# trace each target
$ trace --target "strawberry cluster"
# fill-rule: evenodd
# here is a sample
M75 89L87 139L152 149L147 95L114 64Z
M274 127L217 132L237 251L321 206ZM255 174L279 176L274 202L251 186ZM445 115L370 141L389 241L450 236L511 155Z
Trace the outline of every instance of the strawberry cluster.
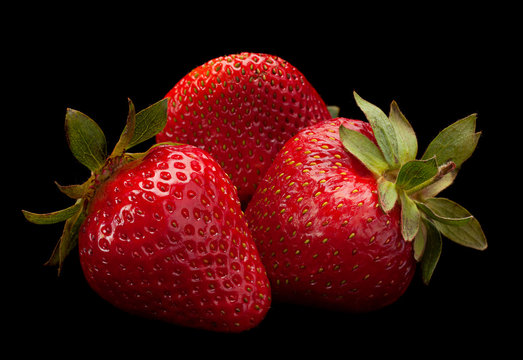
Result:
M76 248L87 283L105 300L127 312L184 326L224 332L239 332L253 328L263 320L274 300L353 312L374 311L395 302L409 286L418 267L423 282L428 284L440 257L443 237L469 248L483 250L488 246L479 222L463 206L437 195L454 181L463 163L472 155L479 139L475 114L463 118L441 131L418 159L418 144L413 128L393 101L388 115L355 93L354 98L368 121L337 117L337 107L328 107L303 74L285 60L266 54L242 53L213 59L191 71L160 101L137 113L130 99L126 125L114 149L108 154L105 136L94 120L79 111L67 109L65 123L66 137L72 153L92 174L83 184L57 187L76 202L66 209L45 214L22 211L27 220L37 224L65 223L63 232L48 264L58 266L59 272L67 255ZM127 152L133 147L154 137L157 143L144 153Z

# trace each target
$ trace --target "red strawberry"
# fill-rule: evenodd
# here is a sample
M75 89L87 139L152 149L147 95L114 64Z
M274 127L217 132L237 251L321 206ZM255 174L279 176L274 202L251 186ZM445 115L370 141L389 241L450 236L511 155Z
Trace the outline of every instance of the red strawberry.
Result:
M134 116L132 104L126 129L112 154L105 160L105 138L93 120L75 110L69 110L66 117L66 127L69 143L74 155L93 172L91 178L82 185L59 188L78 201L72 207L59 212L42 215L24 212L28 219L36 223L48 223L66 220L63 236L49 263L61 265L65 257L75 244L77 234L81 266L89 285L103 298L124 311L181 325L219 331L239 332L256 326L264 317L270 305L270 289L267 277L241 209L237 194L230 180L213 158L203 150L187 144L158 144L142 155L125 153L128 148L155 135L165 125L166 100Z
M476 249L485 249L487 244L479 223L462 207L446 199L433 197L451 183L462 163L473 153L479 134L474 132L475 114L460 120L443 131L429 146L421 160L416 160L417 141L410 125L393 102L390 117L355 94L358 103L369 119L370 124L362 121L339 118L320 122L301 131L284 146L267 172L246 211L247 219L273 287L274 299L357 312L379 309L397 300L407 289L415 272L416 260L420 261L423 280L428 283L441 252L441 233L452 240Z
M242 53L216 58L194 69L178 82L168 93L169 100L167 125L164 130L157 135L157 142L172 141L192 144L207 150L219 163L230 177L237 188L241 202L246 204L276 154L287 140L299 130L320 120L331 118L328 109L319 95L303 75L293 66L283 59L272 55L252 53Z

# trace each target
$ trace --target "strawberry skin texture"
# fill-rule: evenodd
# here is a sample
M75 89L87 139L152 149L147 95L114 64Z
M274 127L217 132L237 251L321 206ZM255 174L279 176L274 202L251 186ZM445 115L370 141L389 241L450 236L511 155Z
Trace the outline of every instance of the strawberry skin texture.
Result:
M192 144L206 150L215 158L232 180L237 189L242 204L246 204L272 161L285 142L303 128L324 119L331 118L324 102L318 93L301 73L293 66L281 58L266 54L242 53L216 58L194 69L178 82L166 95L169 99L166 128L156 136L158 142L172 141Z
M217 331L237 332L252 328L262 320L270 305L270 289L267 277L240 207L237 196L229 179L214 160L205 151L190 145L159 145L152 148L144 158L123 166L99 187L90 205L89 212L79 232L79 247L81 267L90 286L103 298L124 311L181 325Z
M345 150L339 139L338 128L342 124L346 127L360 132L375 142L374 136L369 124L358 120L338 118L321 122L301 131L285 145L266 174L246 211L246 216L273 288L274 300L324 307L331 309L353 312L372 311L393 303L406 291L415 271L415 262L411 243L404 241L401 234L399 205L387 215L379 205L376 180L363 164Z

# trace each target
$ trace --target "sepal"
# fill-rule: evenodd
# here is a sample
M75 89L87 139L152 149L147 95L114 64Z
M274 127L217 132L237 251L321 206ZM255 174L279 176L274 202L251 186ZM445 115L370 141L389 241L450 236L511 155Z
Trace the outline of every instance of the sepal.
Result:
M105 135L96 122L86 115L76 110L68 109L66 114L65 127L66 136L69 147L71 151L77 160L93 172L99 169L103 166L107 156L107 145Z
M440 232L432 225L432 223L424 219L422 221L423 232L425 237L425 243L424 248L423 255L421 259L421 274L422 280L425 285L428 285L431 279L433 274L441 255L442 247L442 240Z
M364 135L359 132L349 129L341 125L339 129L340 140L347 151L348 151L364 164L367 168L370 171L377 177L382 176L389 167L386 160L378 147L369 139Z
M455 221L456 223L450 224L445 221L434 221L433 224L442 235L455 242L463 246L469 247L478 250L484 250L488 246L486 238L480 224L477 219L472 216L467 210L460 205L446 198L434 198L425 200L425 205L433 212L442 218L453 219L461 219Z
M396 186L393 182L389 181L382 177L378 181L378 189L380 205L385 213L389 213L394 207L396 203L398 198L398 194Z
M53 224L65 221L70 218L78 212L79 212L82 206L83 201L78 200L75 204L67 208L57 211L48 213L40 214L22 210L24 217L29 221L35 224L43 224L41 225Z
M476 148L481 132L475 132L477 114L472 114L464 118L455 122L443 130L431 141L421 159L428 159L435 156L439 166L451 160L455 164L457 168L460 168L464 161L470 157Z
M396 130L385 113L378 107L363 99L354 91L354 97L358 106L362 111L371 125L378 145L390 169L398 168L400 164L398 153L398 143L396 135Z
M332 118L337 118L339 115L340 111L340 107L333 105L329 105L331 106L327 106L327 109L329 113Z
M417 187L422 186L433 179L438 173L438 168L435 157L427 160L413 160L406 163L399 170L396 180L397 186L409 192L414 192Z
M419 230L420 222L420 213L414 201L408 196L404 190L399 190L399 196L401 204L401 232L404 240L409 242L413 240L416 236Z
M418 147L416 135L411 125L400 110L396 102L392 101L389 114L389 119L393 126L396 134L398 149L398 156L400 164L404 164L411 160L415 160L416 158Z
M89 180L82 184L74 185L64 185L66 186L61 185L55 181L55 184L62 193L69 197L73 199L79 199L85 196L91 183L91 179L89 179Z
M80 211L66 221L62 234L49 260L44 265L58 266L58 274L59 276L65 259L70 252L76 247L78 240L78 233L83 222L86 216L85 211Z

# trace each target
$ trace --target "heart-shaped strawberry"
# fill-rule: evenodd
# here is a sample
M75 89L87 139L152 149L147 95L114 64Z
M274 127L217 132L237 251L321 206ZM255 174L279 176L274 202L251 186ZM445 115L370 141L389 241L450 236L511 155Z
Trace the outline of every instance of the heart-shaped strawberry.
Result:
M66 132L69 145L76 158L91 170L92 176L82 185L59 186L60 190L77 201L65 210L47 214L23 213L29 221L39 224L47 224L65 221L64 232L48 264L62 266L65 256L78 244L80 262L87 282L104 299L124 311L181 325L217 331L238 332L254 327L264 318L271 301L269 282L241 209L237 193L229 178L215 160L205 151L191 145L169 143L157 144L144 153L134 154L125 152L131 147L153 136L165 126L167 99L136 114L131 101L126 128L112 153L107 158L105 136L94 121L80 112L69 109L66 116Z
M407 289L415 272L416 261L420 262L421 275L425 283L429 282L441 252L441 234L462 245L481 250L487 248L486 240L478 221L464 208L448 199L435 196L451 184L462 164L474 152L479 136L475 131L475 115L468 116L445 129L431 142L420 160L416 160L417 140L409 123L393 101L389 116L355 94L356 101L370 122L340 118L320 122L301 131L286 143L267 172L246 211L247 218L273 287L274 299L352 311L367 311L381 308L396 301Z

